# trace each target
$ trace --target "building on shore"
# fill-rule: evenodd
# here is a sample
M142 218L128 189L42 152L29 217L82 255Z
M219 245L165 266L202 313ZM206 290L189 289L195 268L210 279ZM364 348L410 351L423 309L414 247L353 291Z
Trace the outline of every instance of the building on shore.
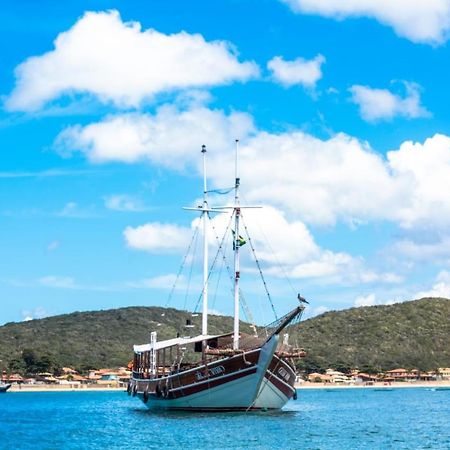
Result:
M438 379L443 380L450 380L450 368L438 368L437 371L436 375Z

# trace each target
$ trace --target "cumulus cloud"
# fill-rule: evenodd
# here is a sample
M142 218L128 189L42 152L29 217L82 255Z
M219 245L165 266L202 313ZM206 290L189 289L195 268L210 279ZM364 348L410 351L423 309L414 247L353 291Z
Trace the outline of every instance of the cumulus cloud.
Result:
M278 82L287 87L295 85L301 85L310 89L314 89L317 83L322 77L322 72L321 67L325 60L324 56L319 54L311 60L306 60L302 58L298 58L292 61L287 61L278 55L268 62L267 67L272 73L273 79Z
M183 250L187 247L191 233L189 228L171 224L164 224L156 222L135 227L128 226L124 231L124 235L127 245L131 248L157 253L177 252Z
M211 143L211 150L215 152L226 151L234 139L251 134L254 129L252 117L245 113L234 112L228 115L219 110L212 110L200 106L180 111L177 107L167 105L158 109L155 115L133 113L110 116L102 121L85 126L71 126L61 132L55 142L55 149L65 154L75 150L85 153L90 161L98 163L117 161L131 163L146 159L153 163L174 169L181 170L191 163L199 164L198 152L202 143Z
M432 261L435 263L439 263L450 264L450 237L444 234L435 239L425 240L421 237L414 236L398 240L384 252L394 257L399 260L408 261L409 263L416 262L422 263L420 262Z
M201 35L183 32L168 35L152 29L143 30L138 22L123 22L117 11L103 12L86 12L69 30L58 35L54 42L54 49L42 55L30 57L16 68L16 85L5 105L11 110L32 111L63 95L90 94L121 107L134 107L161 92L226 84L235 81L244 81L258 75L258 67L252 62L239 62L232 45L224 41L207 42Z
M419 225L430 227L436 226L441 228L450 223L450 198L447 194L450 190L450 137L441 134L437 134L421 143L409 141L404 142L397 151L392 151L387 154L388 165L394 176L403 180L408 186L409 194L407 204L397 206L398 210L394 215L399 218L403 227L408 228Z
M46 317L50 315L49 314L46 310L46 309L41 306L39 306L32 310L22 310L22 313L23 321L29 321L37 319L41 319Z
M173 106L163 106L154 114L120 114L92 124L66 128L56 139L55 146L63 151L82 151L91 162L121 161L127 163L146 160L156 165L175 170L191 169L201 172L201 166L198 151L202 143L208 144L208 170L212 187L224 188L231 185L234 168L234 149L232 143L236 137L241 138L240 155L240 167L243 191L248 202L268 204L285 211L290 218L312 225L334 225L338 220L351 224L372 220L388 220L406 228L422 226L443 228L450 223L450 198L447 194L450 190L450 137L438 134L421 142L406 141L385 156L374 151L369 144L340 132L327 139L320 139L302 131L294 129L277 134L256 130L250 115L237 112L227 113L200 106L181 110ZM70 213L76 206L68 204L66 212Z
M319 306L315 308L314 308L311 313L310 316L312 317L320 315L325 313L331 310L327 307L325 306Z
M376 19L381 23L392 27L398 35L406 38L414 42L437 44L445 42L448 38L450 26L450 3L446 0L417 0L412 2L408 0L398 0L394 1L386 0L280 0L290 6L294 12L309 14L315 14L339 20L351 17L367 17Z
M364 219L384 217L404 201L404 193L401 187L402 181L391 176L383 158L372 150L369 145L347 135L340 133L326 140L319 139L301 131L292 131L279 134L259 133L240 147L240 168L247 201L269 203L310 224L331 225L339 219ZM228 185L234 162L232 154L218 155L219 162L211 166L210 174L218 185Z
M372 306L376 304L376 297L374 293L373 293L366 296L359 296L355 299L354 306L357 307L368 306Z
M331 225L340 220L348 222L374 220L387 220L406 228L426 226L442 228L450 224L450 198L447 194L450 190L450 137L438 134L421 142L405 141L399 149L388 152L386 157L374 152L370 146L342 133L325 140L319 139L300 131L292 131L276 135L262 132L249 139L240 149L240 168L247 201L269 203L310 224ZM233 155L218 155L220 161L212 166L210 173L219 185L227 185L225 174L232 173Z
M431 289L422 291L415 294L413 298L418 299L428 297L435 297L446 298L450 299L450 272L446 271L441 271L436 278L435 282Z
M350 88L352 95L352 101L359 106L361 115L363 119L369 122L373 122L381 120L390 120L397 116L411 118L427 117L431 114L421 105L419 86L413 83L405 83L406 95L403 97L397 95L386 89L375 89L367 86L355 85Z
M106 209L107 208L115 211L128 212L136 212L145 211L146 209L141 200L129 195L125 194L116 194L114 195L106 196L104 199Z
M398 281L388 274L378 274L366 268L362 258L356 258L342 252L337 253L321 248L315 241L312 235L304 224L299 221L289 222L281 211L269 206L265 206L263 211L250 209L242 212L242 222L250 231L251 238L257 250L257 258L263 265L265 274L277 277L289 277L299 279L318 278L325 279L329 282L345 284L368 283L379 281L390 283ZM150 223L136 228L129 227L125 230L124 235L128 246L132 248L156 253L180 251L186 249L193 229L170 224ZM211 220L217 236L223 236L229 223L228 215L218 215ZM250 256L249 252L243 252L243 264L250 265ZM210 235L210 246L217 248L215 237ZM198 226L198 218L192 222L192 228Z

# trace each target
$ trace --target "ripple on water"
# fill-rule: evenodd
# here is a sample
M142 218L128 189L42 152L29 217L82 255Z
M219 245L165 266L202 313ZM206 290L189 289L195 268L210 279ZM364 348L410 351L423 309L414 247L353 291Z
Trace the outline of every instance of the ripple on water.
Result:
M198 449L317 449L325 450L388 449L450 449L450 391L433 391L425 389L400 389L384 392L367 389L330 391L320 390L300 390L298 400L289 402L284 410L279 412L235 413L157 413L149 411L136 399L119 392L17 393L9 393L0 397L0 449L94 449L146 449L175 448L183 450Z

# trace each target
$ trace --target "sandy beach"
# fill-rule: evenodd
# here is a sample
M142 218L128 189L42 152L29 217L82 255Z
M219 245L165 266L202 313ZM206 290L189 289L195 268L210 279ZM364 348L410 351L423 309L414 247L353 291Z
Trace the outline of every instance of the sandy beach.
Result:
M15 384L9 389L8 393L27 392L52 392L85 391L126 391L126 386L104 385L85 385L69 384L41 385L38 384L34 385L28 384L19 385Z
M320 383L308 382L298 383L294 386L298 389L362 389L366 388L371 389L385 389L408 388L446 388L450 389L450 380L445 380L441 381L430 381L408 382L395 382L385 383L381 382L370 384L363 384L365 383L357 384L331 383Z
M428 389L439 388L450 389L450 379L445 381L413 382L396 382L386 383L362 384L325 383L315 383L309 382L297 383L295 387L300 390L305 389L386 389L409 388L430 388ZM89 385L65 384L47 385L20 385L14 384L8 392L10 393L25 392L44 392L93 391L126 391L126 386L104 385L99 385L95 384Z

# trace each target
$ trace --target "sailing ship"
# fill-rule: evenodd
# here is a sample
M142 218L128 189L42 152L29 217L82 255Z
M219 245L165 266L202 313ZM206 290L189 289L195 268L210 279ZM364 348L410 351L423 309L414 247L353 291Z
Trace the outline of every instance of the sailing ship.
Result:
M234 205L213 208L208 205L206 167L206 148L202 145L203 163L203 204L195 208L185 208L201 212L203 228L203 276L202 305L202 325L201 334L194 336L178 336L170 340L157 341L157 331L150 332L150 342L143 345L135 345L131 376L127 389L129 395L136 396L150 409L198 411L239 411L281 409L292 397L296 398L295 382L296 378L295 359L305 356L304 350L289 344L286 328L299 322L307 301L298 295L298 306L266 327L253 327L255 332L251 335L240 331L240 265L239 252L243 239L239 233L241 215L245 206L241 206L239 198L240 181L237 162L238 142L236 140L236 161L234 191ZM229 209L234 219L233 241L234 261L233 291L234 295L234 330L226 334L214 335L208 333L208 284L209 276L208 253L208 220L210 214L223 212ZM193 327L188 320L187 327Z

